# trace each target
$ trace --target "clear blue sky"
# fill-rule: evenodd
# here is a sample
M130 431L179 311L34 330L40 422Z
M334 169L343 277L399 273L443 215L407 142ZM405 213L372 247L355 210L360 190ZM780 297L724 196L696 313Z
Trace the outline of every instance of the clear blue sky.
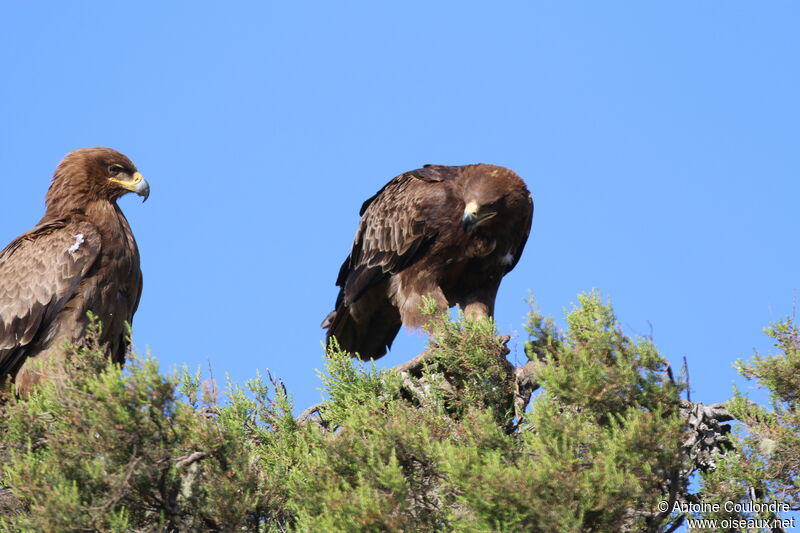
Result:
M732 362L771 347L761 328L790 313L800 284L799 220L800 8L791 1L675 2L503 2L304 3L137 2L131 9L115 2L6 2L0 5L0 181L2 188L0 247L31 227L43 213L43 199L55 164L72 148L99 145L114 147L130 156L153 186L149 202L126 196L120 202L134 229L142 254L144 293L134 324L136 346L151 349L165 367L212 365L217 379L227 373L239 383L267 367L286 381L299 409L319 400L317 369L322 367L321 322L334 303L336 273L352 242L360 203L396 174L425 164L495 163L515 169L527 182L537 203L532 232L522 260L501 286L496 313L500 331L518 334L511 346L521 361L527 293L532 290L543 311L560 319L578 293L595 287L611 298L628 333L649 334L676 365L688 357L695 398L711 402L727 399L736 376ZM396 365L422 350L423 337L403 332L381 366Z

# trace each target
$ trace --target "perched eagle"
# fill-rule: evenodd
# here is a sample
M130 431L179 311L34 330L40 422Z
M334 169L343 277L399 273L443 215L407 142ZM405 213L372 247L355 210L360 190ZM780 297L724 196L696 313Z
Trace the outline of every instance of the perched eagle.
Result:
M60 348L65 341L78 341L84 334L88 323L87 311L94 312L102 322L101 342L107 346L107 353L115 362L123 362L127 347L125 322L130 323L137 308L142 290L142 278L138 248L128 222L115 201L125 193L134 192L146 200L149 194L149 185L126 156L109 148L95 147L71 151L56 168L46 199L46 212L37 225L11 242L0 254L0 376L14 378L19 393L26 394L42 376L32 363L60 356Z
M458 304L470 318L493 316L495 299L502 277L516 266L528 238L533 214L533 200L523 180L511 170L499 166L477 164L461 166L429 165L397 176L363 204L360 212L361 218L350 254L341 267L336 284L340 289L335 307L321 326L328 329L327 338L335 337L342 348L364 359L378 358L384 355L401 327L422 327L426 321L420 310L423 295L432 296L441 310Z

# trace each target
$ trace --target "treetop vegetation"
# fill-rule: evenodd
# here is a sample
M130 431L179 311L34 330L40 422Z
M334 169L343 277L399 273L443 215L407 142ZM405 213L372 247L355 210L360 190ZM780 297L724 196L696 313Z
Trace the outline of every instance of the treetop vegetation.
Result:
M741 374L770 390L771 404L758 406L736 390L726 404L705 405L687 400L685 379L670 367L651 339L626 335L609 303L596 293L580 295L562 331L532 305L526 324L525 364L515 367L506 358L508 337L499 337L492 320L450 319L428 304L430 342L424 353L396 369L378 370L373 364L357 362L332 343L320 378L325 400L297 415L286 385L268 372L240 385L229 381L222 387L199 371L162 374L154 357L132 355L124 369L107 361L99 344L101 325L95 321L85 342L69 347L64 379L47 382L23 400L9 395L2 411L2 531L253 531L545 531L550 532L673 531L695 519L768 521L786 518L786 513L744 504L778 502L800 509L800 414L800 330L790 318L768 328L778 352L736 363ZM741 503L735 511L707 509L709 501ZM760 531L759 527L738 527L729 530Z

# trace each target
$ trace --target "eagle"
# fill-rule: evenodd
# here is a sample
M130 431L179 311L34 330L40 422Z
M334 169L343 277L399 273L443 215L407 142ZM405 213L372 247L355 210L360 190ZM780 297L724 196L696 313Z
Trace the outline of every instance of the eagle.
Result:
M402 324L411 328L424 327L426 319L420 308L424 296L430 296L441 310L457 305L472 319L493 316L496 294L503 276L514 268L520 258L530 232L533 213L533 199L523 180L514 172L504 167L485 164L459 166L430 165L396 176L361 206L361 217L350 254L341 266L336 283L340 288L334 309L321 324L327 331L327 341L335 337L340 347L364 360L381 358L390 347Z
M150 186L127 156L111 148L93 147L75 150L67 154L57 167L45 199L46 213L34 228L16 238L0 252L0 377L15 381L18 394L25 395L47 374L39 364L63 356L61 348L66 341L81 341L89 324L88 313L94 313L103 324L100 339L112 361L123 363L128 346L127 334L142 293L142 277L138 247L128 222L116 201L125 194L132 191L147 200Z

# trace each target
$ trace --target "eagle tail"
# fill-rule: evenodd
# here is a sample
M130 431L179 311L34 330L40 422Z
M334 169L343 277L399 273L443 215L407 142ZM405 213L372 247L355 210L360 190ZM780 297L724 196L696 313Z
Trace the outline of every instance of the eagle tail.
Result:
M340 305L326 317L322 324L322 328L328 328L327 337L327 342L329 346L331 338L335 337L341 349L350 353L362 360L377 359L386 354L398 332L401 326L399 313L392 306L370 315L369 321L365 324L356 322L346 306Z

